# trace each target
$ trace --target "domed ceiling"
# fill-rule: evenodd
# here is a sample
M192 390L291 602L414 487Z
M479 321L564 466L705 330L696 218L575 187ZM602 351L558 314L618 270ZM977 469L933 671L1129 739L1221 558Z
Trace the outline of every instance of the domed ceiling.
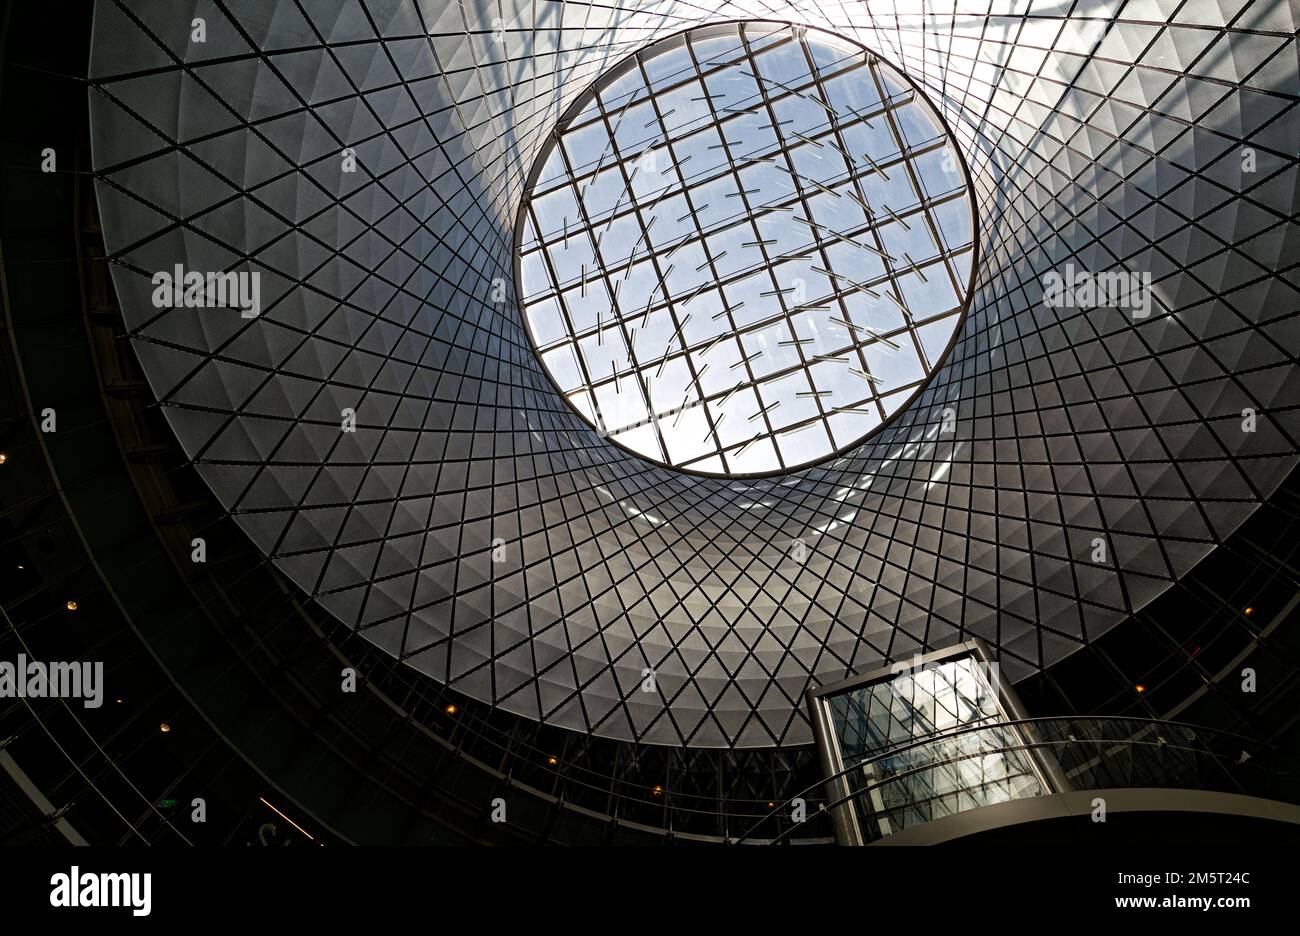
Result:
M704 747L773 747L812 739L801 698L807 688L974 635L988 641L1013 679L1052 665L1145 605L1239 525L1297 462L1297 370L1297 27L1290 5L1259 2L896 3L604 4L521 2L101 2L96 5L89 94L100 214L122 308L152 389L186 453L253 542L317 603L428 677L523 716L612 738ZM863 443L814 466L757 480L690 476L610 444L558 394L526 334L514 280L514 227L531 170L567 108L613 65L660 38L718 20L780 20L827 30L859 43L906 74L935 105L964 155L978 211L979 255L971 304L948 356L908 407ZM158 272L258 273L258 312L154 305ZM1044 300L1052 275L1149 275L1146 309Z

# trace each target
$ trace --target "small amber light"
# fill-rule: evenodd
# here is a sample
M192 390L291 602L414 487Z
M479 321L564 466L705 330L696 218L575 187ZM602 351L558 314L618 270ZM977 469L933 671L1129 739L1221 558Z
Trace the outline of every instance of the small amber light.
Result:
M457 707L453 704L447 705L445 710L448 715L454 715L457 711Z
M657 796L663 794L663 789L661 785L656 785L652 791L652 795Z
M1140 694L1144 693L1147 690L1144 684L1135 684L1135 690Z
M160 726L160 731L163 733L168 733L171 731L171 727L169 723L163 722Z
M1253 606L1247 606L1244 610L1244 615L1248 616L1252 615L1254 610Z
M3 452L0 452L0 465L1 465L7 462L7 454Z
M76 611L78 608L78 603L74 600L67 601L65 606L68 611Z
M547 764L551 766L556 766L558 763L558 759L553 756L548 758Z
M767 807L770 809L775 808L775 804L772 800L767 803Z

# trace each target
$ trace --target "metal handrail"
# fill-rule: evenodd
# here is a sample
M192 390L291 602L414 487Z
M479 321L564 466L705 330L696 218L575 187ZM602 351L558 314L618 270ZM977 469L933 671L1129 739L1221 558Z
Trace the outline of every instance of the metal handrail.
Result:
M1051 723L1071 722L1082 723L1115 722L1137 723L1150 727L1182 728L1226 738L1234 738L1257 748L1275 749L1273 745L1230 731L1183 722L1141 717L1101 715L1097 716L1060 716L1038 717L990 722L986 721L931 733L879 752L809 786L780 804L734 841L736 845L745 842L765 823L783 814L794 801L807 798L809 794L863 767L925 745L979 731ZM822 808L828 811L856 794L851 794L831 804L823 804ZM793 827L772 843L793 831ZM1109 743L1124 744L1123 740L1115 740Z
M850 800L916 774L940 768L964 760L985 756L991 753L1002 753L1014 751L1026 751L1081 743L1079 739L1055 739L962 753L945 759L918 765L896 774L880 778L836 799L824 807L828 811L846 803ZM1107 740L1096 743L1123 744L1128 747L1144 746L1188 751L1193 753L1207 755L1219 762L1223 760L1221 756L1207 749L1179 745L1165 741L1148 742L1142 741L1124 742ZM795 830L793 826L774 837L768 844L780 844ZM1234 781L1234 785L1242 789L1240 785ZM1097 739L1082 739L1086 741Z

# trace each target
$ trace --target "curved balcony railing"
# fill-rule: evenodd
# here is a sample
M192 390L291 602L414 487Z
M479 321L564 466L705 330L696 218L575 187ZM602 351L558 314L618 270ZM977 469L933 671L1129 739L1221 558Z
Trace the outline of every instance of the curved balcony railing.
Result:
M869 842L917 825L985 805L1072 790L1123 788L1174 788L1236 793L1289 802L1300 801L1300 789L1293 775L1276 772L1274 749L1240 735L1178 722L1119 717L1057 717L988 722L930 734L861 759L775 809L736 840L782 844L798 831L799 823L789 820L794 805L801 801L804 814L851 808L864 839ZM820 792L838 787L850 791L828 801Z

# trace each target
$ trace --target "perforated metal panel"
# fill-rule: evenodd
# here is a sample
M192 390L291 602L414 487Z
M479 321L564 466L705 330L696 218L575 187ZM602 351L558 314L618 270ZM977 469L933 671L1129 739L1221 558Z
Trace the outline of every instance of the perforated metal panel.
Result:
M616 738L705 746L799 744L811 739L799 702L807 687L974 635L989 642L1012 677L1052 664L1151 600L1241 522L1296 463L1297 416L1296 27L1289 4L1086 3L1042 6L929 3L771 4L424 2L270 4L248 0L217 5L97 4L90 94L100 209L121 303L143 365L181 444L256 545L320 604L430 677L529 717ZM535 357L515 302L512 232L530 169L565 109L610 66L658 38L713 19L784 18L841 33L898 65L936 104L966 156L979 207L981 253L972 305L950 354L923 392L883 431L843 456L785 476L749 481L689 477L611 446L562 400ZM153 307L151 275L176 266L261 273L261 315ZM1043 275L1065 267L1151 274L1152 314L1044 305ZM190 41L192 17L206 19L206 42ZM355 411L355 432L341 432L343 410Z

